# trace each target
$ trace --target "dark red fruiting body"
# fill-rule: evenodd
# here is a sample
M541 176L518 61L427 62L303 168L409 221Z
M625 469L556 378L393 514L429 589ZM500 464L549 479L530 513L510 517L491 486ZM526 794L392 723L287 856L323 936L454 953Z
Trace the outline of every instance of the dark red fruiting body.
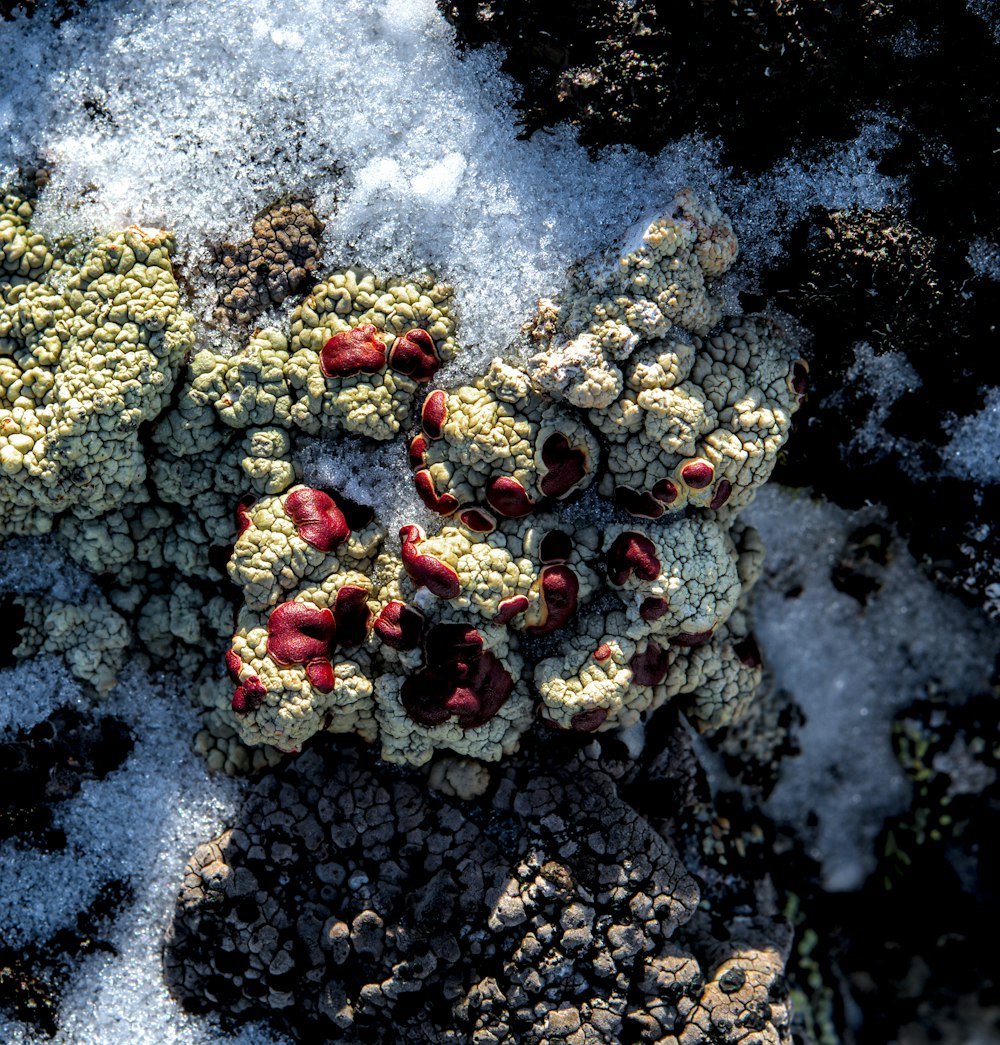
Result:
M653 580L659 576L661 565L656 554L655 544L643 534L635 531L625 531L616 538L606 555L609 579L612 584L623 585L634 572L639 580Z
M267 694L267 689L257 676L251 675L241 684L237 688L232 699L231 706L232 710L239 714L248 714L261 705Z
M459 517L463 524L475 532L482 533L489 533L496 529L497 524L495 518L481 509L475 508L471 508L461 512Z
M436 492L430 470L424 467L414 474L414 485L421 500L429 509L444 517L451 514L458 508L458 501L449 491L440 495Z
M630 662L630 667L633 673L633 680L637 685L654 686L662 682L666 675L670 665L671 657L669 651L661 649L656 642L649 640L646 648L643 652L634 654Z
M361 645L367 637L371 619L371 612L367 603L369 592L364 588L353 585L346 585L338 591L333 612L336 624L337 644L342 647L353 647Z
M388 603L380 612L374 623L373 630L385 644L396 650L411 650L419 645L423 634L424 616L420 611L397 599Z
M329 659L318 658L306 664L305 671L307 678L313 687L319 691L325 693L331 692L335 686L335 676L333 666Z
M681 478L690 489L700 490L705 488L712 483L714 476L714 467L706 461L698 460L685 464L681 470Z
M741 663L750 668L756 668L761 666L762 662L760 651L756 642L752 636L747 636L734 645L734 651Z
M688 633L682 632L670 638L670 643L677 646L692 648L703 645L712 637L714 629L707 629L709 630L695 633Z
M285 510L294 523L301 538L320 551L329 552L347 540L351 532L343 513L332 497L322 491L311 488L301 488L288 494L284 502Z
M589 710L580 712L573 716L571 720L572 729L577 732L591 732L599 728L607 718L608 713L606 709L602 708L594 708Z
M239 683L240 679L240 675L243 667L243 661L235 651L230 648L225 655L225 660L227 671L230 677L234 682Z
M421 422L424 433L431 439L440 439L443 434L443 428L447 415L447 396L443 390L435 390L428 395L424 402L421 413Z
M239 501L236 508L236 525L238 537L240 536L253 525L250 514L250 510L257 500L250 496L244 496Z
M444 623L433 626L427 633L424 644L427 666L431 668L455 667L463 672L483 654L483 639L479 632L471 625L460 623Z
M410 467L415 469L423 465L425 457L429 444L427 437L423 434L419 434L412 439L409 446L408 453Z
M556 498L563 497L582 481L588 473L588 455L584 449L571 446L566 436L561 433L554 433L548 437L542 446L541 453L542 461L547 471L540 479L539 488L544 496Z
M544 564L554 564L568 561L572 552L572 538L562 531L554 530L546 532L539 544L539 559Z
M517 615L523 612L528 608L529 602L528 598L524 595L516 595L503 600L499 604L497 613L493 619L493 623L499 625L504 625L508 623Z
M797 360L793 365L790 380L792 390L800 397L804 396L808 390L808 367L803 360Z
M530 514L534 506L529 498L525 489L516 479L508 476L493 477L487 484L485 494L487 502L500 514L509 518L520 518Z
M659 519L664 513L664 509L661 503L649 492L639 492L629 487L623 486L617 486L614 492L614 498L615 504L634 516L650 519Z
M539 623L525 628L526 633L532 635L540 635L549 633L566 624L575 614L578 602L579 582L574 571L565 565L544 566L540 574L542 615Z
M388 364L395 371L410 377L421 384L430 380L442 364L433 339L426 330L415 328L396 338L388 356Z
M336 624L333 613L328 609L322 609L300 602L287 602L275 607L268 620L267 652L280 665L306 664L315 659L328 657L336 641Z
M675 483L670 479L664 478L654 484L652 491L652 496L662 504L667 505L672 504L679 497L679 490Z
M460 591L460 583L457 573L445 563L432 556L420 554L415 546L425 538L420 528L413 524L407 524L400 529L401 550L404 569L415 584L425 586L433 594L439 597L448 599L456 597Z
M514 681L501 662L491 652L483 652L471 662L443 666L439 668L428 667L406 680L401 688L400 699L409 716L415 721L426 726L440 725L454 715L462 729L476 728L490 720L506 702L514 688Z
M669 603L667 598L651 596L643 600L639 610L640 618L646 621L654 621L663 617L669 611Z
M320 355L321 372L327 377L347 378L362 373L375 373L382 370L386 363L385 345L378 336L377 328L370 324L364 324L352 329L336 334L327 341Z
M715 494L710 502L709 507L714 510L720 508L728 499L732 490L732 485L729 480L721 479L717 487Z
M603 661L609 658L612 654L611 646L606 643L603 643L597 647L593 654L594 660Z

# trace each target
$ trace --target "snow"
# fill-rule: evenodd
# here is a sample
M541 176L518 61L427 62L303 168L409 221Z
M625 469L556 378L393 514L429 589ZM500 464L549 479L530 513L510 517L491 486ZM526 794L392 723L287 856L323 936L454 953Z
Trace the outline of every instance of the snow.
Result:
M987 391L984 405L980 411L967 417L954 420L950 427L951 440L942 451L943 464L946 472L960 478L986 484L1000 482L1000 439L996 436L1000 429L1000 388L992 388Z
M764 808L768 815L791 827L811 845L811 855L822 863L825 887L835 891L859 888L875 863L873 843L885 817L906 809L910 791L889 744L892 716L913 701L932 694L961 696L987 690L1000 645L1000 636L986 618L936 589L897 540L880 587L864 605L833 587L831 573L852 530L882 518L882 510L873 506L852 513L800 493L766 486L745 514L763 535L768 554L754 602L754 630L775 683L789 692L807 718L798 735L801 752L783 763L780 779Z
M863 424L856 431L847 449L876 461L894 451L911 468L915 468L916 453L905 453L905 441L887 432L885 426L893 407L900 398L919 389L923 382L903 352L893 351L877 354L868 342L859 342L854 347L854 360L847 372L847 387L870 392L874 397L870 411Z
M970 244L966 259L976 276L1000 283L1000 245L984 238L976 238Z
M169 996L160 971L161 948L185 861L198 844L220 832L238 807L240 788L225 778L210 777L191 744L198 726L195 713L184 697L184 680L166 677L150 678L130 669L99 710L124 718L135 736L135 749L122 766L103 780L87 781L75 797L55 807L55 825L65 830L67 848L51 853L18 848L13 840L0 844L0 916L5 944L17 948L32 940L43 941L60 928L75 926L77 912L87 907L103 884L115 878L129 882L135 896L107 934L117 953L94 953L75 970L62 1005L60 1030L55 1042L77 1045L132 1045L139 1042L192 1045L234 1040L244 1045L266 1045L279 1039L252 1026L232 1040L210 1021L185 1014ZM45 702L58 669L48 657L35 662L42 673L34 676L21 665L4 697L29 710L39 696ZM0 1040L13 1044L34 1040L28 1030L0 1016Z

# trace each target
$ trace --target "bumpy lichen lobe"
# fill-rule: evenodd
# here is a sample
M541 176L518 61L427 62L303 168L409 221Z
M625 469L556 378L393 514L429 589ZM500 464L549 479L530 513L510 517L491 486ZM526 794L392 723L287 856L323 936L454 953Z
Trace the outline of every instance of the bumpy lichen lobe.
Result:
M734 539L736 514L769 473L806 385L806 368L767 319L723 317L713 284L737 256L732 228L716 207L684 190L665 215L631 236L619 253L575 269L563 295L542 301L526 329L539 351L526 365L495 360L481 376L449 388L446 366L459 350L452 290L430 277L386 278L351 267L320 275L291 312L288 330L253 329L233 356L195 347L170 267L168 234L137 229L100 243L74 272L29 229L30 205L8 197L0 230L5 276L20 304L7 306L0 366L7 406L0 401L0 498L11 526L43 528L69 506L60 536L89 567L104 560L125 582L161 585L139 612L139 637L158 652L182 636L190 651L207 633L195 581L216 575L222 558L243 599L225 658L230 694L209 686L210 728L246 743L297 751L316 731L352 731L381 742L387 759L421 764L442 748L492 761L513 751L538 710L548 724L584 733L627 725L668 699L681 698L701 729L722 724L743 705L759 671L742 605L753 578L742 567L747 530ZM294 451L297 434L395 439L419 415L406 446L415 494L441 521L403 524L396 543L335 490L302 485ZM78 391L81 370L64 362L94 357L92 321L145 355L139 389ZM27 460L60 423L83 439L77 466L93 479L73 504L61 490L64 460L34 476ZM592 489L632 515L633 524L561 522L565 506ZM144 276L133 300L100 313L87 295L93 283L110 293L133 271ZM42 431L29 448L25 422L23 367L39 367L30 392ZM117 418L111 457L92 457L86 432ZM48 322L46 309L67 312L54 342L34 337ZM44 398L62 380L71 398L61 417ZM153 419L149 475L135 428ZM552 646L562 637L562 655L525 665L525 653ZM162 590L168 568L187 578L175 591ZM42 311L27 324L22 297ZM172 404L167 395L189 357Z

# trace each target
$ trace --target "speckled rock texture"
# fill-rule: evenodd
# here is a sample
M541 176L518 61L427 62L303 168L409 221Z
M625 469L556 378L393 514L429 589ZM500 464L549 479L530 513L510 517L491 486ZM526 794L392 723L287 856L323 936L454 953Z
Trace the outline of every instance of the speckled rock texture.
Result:
M681 863L672 844L618 794L622 763L602 763L597 748L552 760L553 751L534 753L501 770L485 797L465 806L427 792L424 782L374 765L340 743L324 742L255 786L234 827L197 850L188 866L164 960L168 981L189 1007L201 1011L222 1007L238 1019L266 1018L301 1040L521 1043L704 1042L789 1043L782 965L788 938L784 924L761 909L734 918L728 931L711 937L698 910L700 888Z
M251 237L236 244L224 243L213 250L214 267L219 288L218 301L212 316L225 330L234 325L247 326L268 309L281 305L288 297L306 293L315 280L317 269L322 256L322 234L324 226L305 202L293 200L269 206L254 220Z

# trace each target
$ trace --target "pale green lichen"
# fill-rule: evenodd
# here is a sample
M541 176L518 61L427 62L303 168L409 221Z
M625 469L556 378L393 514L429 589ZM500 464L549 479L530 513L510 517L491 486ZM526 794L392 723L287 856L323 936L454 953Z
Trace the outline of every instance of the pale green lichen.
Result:
M90 519L141 496L147 468L139 434L140 426L153 420L165 408L183 357L193 344L192 319L181 310L179 293L170 262L174 241L167 231L133 227L110 238L97 239L78 264L50 255L40 240L26 231L32 208L27 202L7 195L0 211L0 249L4 260L0 294L0 534L47 532L55 515L68 511Z

